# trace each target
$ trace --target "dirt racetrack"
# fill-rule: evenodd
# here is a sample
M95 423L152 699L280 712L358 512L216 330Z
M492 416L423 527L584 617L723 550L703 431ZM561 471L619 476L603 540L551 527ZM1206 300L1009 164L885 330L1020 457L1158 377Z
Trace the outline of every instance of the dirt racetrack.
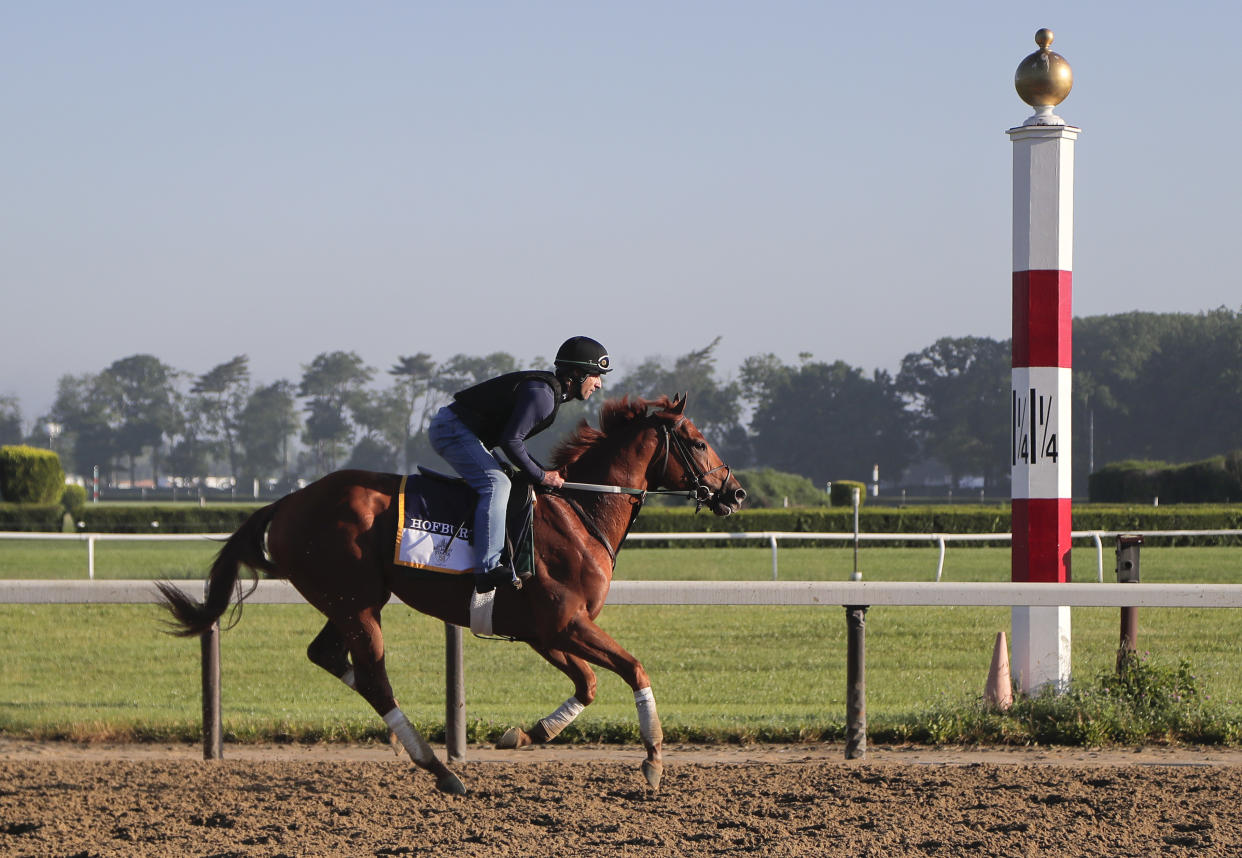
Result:
M402 855L659 856L738 854L812 856L1242 855L1242 753L1213 750L1084 751L869 749L866 761L845 761L840 747L669 748L662 789L651 793L638 771L638 748L550 748L508 753L473 747L455 768L471 793L463 799L434 792L430 778L381 747L226 747L224 761L204 762L197 747L48 745L0 740L0 856L398 856Z

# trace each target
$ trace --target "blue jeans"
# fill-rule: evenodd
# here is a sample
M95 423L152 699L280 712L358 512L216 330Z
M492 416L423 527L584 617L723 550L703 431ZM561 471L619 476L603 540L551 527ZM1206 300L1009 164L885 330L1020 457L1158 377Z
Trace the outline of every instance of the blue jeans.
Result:
M487 572L499 565L505 537L505 518L511 483L497 460L470 429L447 406L440 409L430 423L428 433L431 444L436 453L452 466L478 494L478 502L475 513L473 544L483 572Z

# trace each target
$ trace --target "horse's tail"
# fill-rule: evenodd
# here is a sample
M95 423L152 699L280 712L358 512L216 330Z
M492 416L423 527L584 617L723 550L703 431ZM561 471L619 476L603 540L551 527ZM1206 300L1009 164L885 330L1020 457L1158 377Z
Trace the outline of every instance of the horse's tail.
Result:
M171 633L177 636L188 637L200 635L206 631L224 614L236 593L236 620L240 618L241 602L253 592L258 582L258 570L274 573L275 567L264 555L263 543L265 530L275 514L277 502L255 512L230 536L216 556L209 574L206 599L202 603L187 595L178 586L166 581L157 582L157 586L162 596L160 602L173 616ZM239 573L241 565L249 566L254 586L245 592L241 592Z

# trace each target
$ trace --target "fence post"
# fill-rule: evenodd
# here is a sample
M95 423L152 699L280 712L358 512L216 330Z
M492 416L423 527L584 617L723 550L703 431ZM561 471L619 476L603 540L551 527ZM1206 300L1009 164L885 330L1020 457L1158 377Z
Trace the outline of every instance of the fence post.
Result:
M847 632L847 716L845 746L845 759L863 759L866 753L866 689L865 666L865 616L868 606L846 606Z
M1140 550L1143 540L1141 535L1135 534L1117 536L1116 559L1116 571L1118 583L1140 583ZM1121 618L1120 641L1117 657L1117 670L1120 672L1127 662L1133 658L1137 647L1137 607L1121 607Z
M858 567L859 531L859 522L860 490L856 487L852 490L854 538L853 543L853 571L851 575L851 581L859 581L862 577Z
M464 700L465 690L462 628L454 624L445 622L446 640L446 709L445 734L446 754L450 762L459 762L464 761L466 744L465 704Z
M221 672L220 647L220 628L217 620L201 635L202 667L203 759L214 760L222 758Z
M1099 531L1092 534L1097 553L1097 583L1103 583L1103 578L1102 539Z
M778 576L777 537L773 534L769 534L769 539L772 556L772 580L778 580Z

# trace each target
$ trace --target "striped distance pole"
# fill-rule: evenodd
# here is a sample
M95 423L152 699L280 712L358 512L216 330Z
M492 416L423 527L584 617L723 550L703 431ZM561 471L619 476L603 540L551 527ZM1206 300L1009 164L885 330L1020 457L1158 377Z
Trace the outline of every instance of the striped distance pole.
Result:
M1049 49L1053 33L1040 29L1035 38L1041 49L1023 60L1014 79L1020 96L1037 110L1022 126L1008 130L1013 148L1013 278L1011 427L1012 525L1011 581L1066 583L1070 580L1071 517L1071 308L1074 145L1079 132L1051 111L1068 94L1072 79L1067 62ZM1011 671L1022 691L1028 694L1051 682L1062 688L1070 676L1070 608L1062 606L1016 606L1012 608Z

